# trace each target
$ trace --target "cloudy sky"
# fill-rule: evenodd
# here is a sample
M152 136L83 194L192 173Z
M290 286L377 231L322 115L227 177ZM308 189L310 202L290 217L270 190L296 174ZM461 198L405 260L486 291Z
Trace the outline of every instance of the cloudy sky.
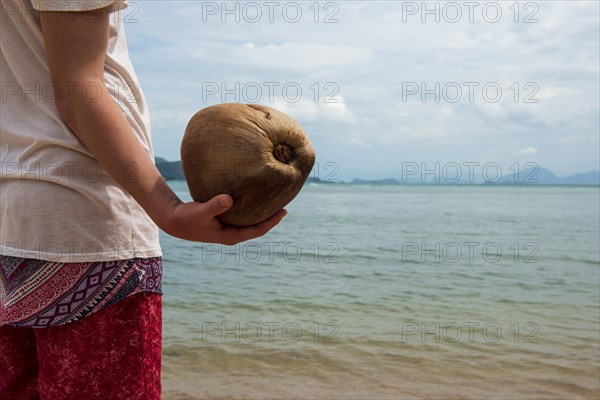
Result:
M196 111L210 105L225 102L261 103L287 112L304 126L316 149L320 177L333 173L340 179L399 176L409 162L435 169L435 163L498 163L506 174L517 163L522 166L529 162L551 169L560 176L599 169L600 136L599 1L476 2L435 2L385 1L259 1L255 2L157 1L130 1L130 8L123 13L131 55L151 109L155 155L171 160L179 159L179 146L187 121Z

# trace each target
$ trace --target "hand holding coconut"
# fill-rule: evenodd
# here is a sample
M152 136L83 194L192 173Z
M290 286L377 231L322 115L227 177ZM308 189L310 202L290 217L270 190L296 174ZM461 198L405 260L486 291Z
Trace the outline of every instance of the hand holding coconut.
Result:
M223 225L216 217L228 210L234 205L230 195L218 195L204 203L196 202L185 203L178 199L173 204L163 220L159 225L164 231L172 236L187 240L210 243L218 243L228 245L232 245L259 237L265 234L280 222L287 213L283 209L267 220L255 225L241 228Z
M234 103L226 103L205 108L194 115L187 126L181 147L182 166L193 200L203 203L222 193L231 195L235 204L231 208L217 217L223 224L238 226L254 225L273 217L298 194L311 171L315 161L315 154L311 143L301 126L286 114L265 106Z

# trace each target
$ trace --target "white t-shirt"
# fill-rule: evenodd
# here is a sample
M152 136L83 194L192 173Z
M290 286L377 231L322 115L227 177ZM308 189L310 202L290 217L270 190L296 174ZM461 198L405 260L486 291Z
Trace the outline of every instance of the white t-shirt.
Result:
M123 27L121 11L127 5L125 0L100 0L92 1L76 0L12 1L2 0L1 43L0 162L0 254L62 262L85 262L157 257L161 255L157 227L133 198L128 194L102 169L89 151L62 120L55 106L52 83L46 58L39 20L39 11L82 11L112 6L110 17L110 34L104 72L105 85L126 117L133 133L153 158L148 109L129 58ZM86 87L86 95L93 99L97 92L95 86ZM132 170L118 171L126 177ZM59 89L67 92L73 89L66 86Z

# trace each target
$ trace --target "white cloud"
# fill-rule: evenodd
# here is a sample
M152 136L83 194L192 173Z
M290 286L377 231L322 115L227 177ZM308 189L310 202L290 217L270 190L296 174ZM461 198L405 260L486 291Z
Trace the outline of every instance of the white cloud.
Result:
M440 108L440 110L441 114L446 116L449 117L454 116L455 112L454 113L454 108L449 106L444 106Z
M339 44L304 43L286 43L280 44L270 43L263 45L256 45L252 42L252 46L243 45L243 49L231 48L230 62L241 62L263 68L285 68L305 72L319 68L334 66L358 64L368 62L371 57L370 50Z
M526 147L517 151L515 154L523 156L526 156L535 155L539 153L538 149L534 147Z
M354 121L354 116L348 108L343 98L338 96L332 99L337 101L336 103L330 102L315 102L311 99L303 98L296 102L287 101L283 98L279 97L274 100L273 107L287 114L300 121L313 122L327 122L350 123Z
M359 147L370 148L371 146L370 144L361 139L356 137L352 137L350 140L350 143Z

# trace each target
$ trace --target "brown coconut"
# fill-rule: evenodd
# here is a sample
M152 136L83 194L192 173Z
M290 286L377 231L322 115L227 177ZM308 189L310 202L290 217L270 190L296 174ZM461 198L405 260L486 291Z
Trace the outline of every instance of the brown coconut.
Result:
M199 202L205 202L220 194L230 194L234 201L233 207L217 218L223 223L238 226L254 225L271 217L291 201L301 190L314 165L315 155L312 144L300 125L286 114L266 106L226 103L205 108L196 113L188 123L181 146L182 167L192 198Z

